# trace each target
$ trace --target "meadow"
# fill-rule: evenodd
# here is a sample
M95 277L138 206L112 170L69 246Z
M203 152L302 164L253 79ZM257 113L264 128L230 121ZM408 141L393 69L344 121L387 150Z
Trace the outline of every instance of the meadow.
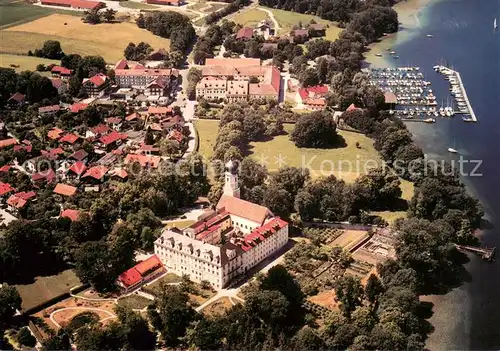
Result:
M120 1L119 3L121 7L130 8L130 9L147 10L153 10L160 9L160 6L157 6L149 4L136 1L132 1L128 0L130 1Z
M16 25L32 21L36 19L56 13L61 13L80 17L82 13L75 11L59 9L50 8L32 5L20 0L0 0L0 29L4 29L9 26Z
M274 171L278 170L279 159L281 162L281 166L286 166L300 167L305 165L309 168L312 178L316 178L322 175L334 174L335 176L348 182L352 182L360 175L366 173L369 169L374 168L381 164L380 156L373 146L373 141L369 138L362 134L346 131L338 130L338 134L344 139L346 146L337 148L326 149L306 148L298 148L289 138L289 134L293 131L294 125L286 124L285 129L286 134L277 136L267 141L250 142L250 155L259 162L263 161L267 163L269 171ZM359 148L355 146L359 142Z
M32 56L18 55L4 54L0 54L0 67L13 68L18 72L24 71L26 70L35 71L38 64L43 64L46 66L52 64L58 64L61 62L57 60L51 60ZM50 74L50 72L41 72L41 74Z
M18 291L22 299L22 309L27 310L67 292L73 287L81 285L81 282L72 270L66 270L56 275L40 277L36 277L34 282L30 284L14 285Z
M59 40L65 53L74 53L84 55L100 55L109 63L113 64L123 57L123 52L126 46L131 42L137 43L141 41L149 43L154 49L163 48L168 50L170 41L155 35L144 29L139 29L135 23L105 23L97 25L90 25L82 22L78 17L59 14L53 14L46 17L40 18L31 22L11 27L0 32L2 39L2 52L6 53L25 54L30 50L42 47L46 40Z
M219 120L204 120L200 119L194 121L194 125L196 129L199 136L199 146L198 153L205 157L208 161L213 153L213 148L215 144L218 132L219 126Z

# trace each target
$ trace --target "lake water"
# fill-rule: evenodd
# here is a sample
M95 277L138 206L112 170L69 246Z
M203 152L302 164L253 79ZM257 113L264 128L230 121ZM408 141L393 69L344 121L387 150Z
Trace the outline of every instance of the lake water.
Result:
M463 178L469 190L480 199L485 209L486 217L495 227L483 231L483 241L485 245L500 248L500 54L500 28L495 31L492 26L496 16L500 22L500 0L441 0L430 5L416 17L416 26L399 34L391 45L401 59L388 59L390 64L419 66L426 79L431 81L438 102L445 102L449 96L448 82L431 69L435 64L445 63L460 72L472 106L479 120L478 124L462 122L460 116L448 121L439 116L437 124L408 123L418 143L430 157L453 159L459 157L447 153L447 147L454 147L466 159L483 161L479 171L483 176ZM432 297L435 307L431 322L436 329L429 339L427 346L432 350L455 349L500 349L500 258L495 262L487 263L474 256L466 267L472 276L472 281L446 295ZM433 38L427 38L426 34L432 34Z

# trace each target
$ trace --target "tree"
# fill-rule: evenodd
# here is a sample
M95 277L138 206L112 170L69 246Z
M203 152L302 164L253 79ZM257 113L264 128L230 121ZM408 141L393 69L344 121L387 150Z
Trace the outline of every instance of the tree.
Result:
M336 130L336 125L331 115L325 112L314 112L309 114L304 115L299 118L290 137L297 147L307 147L322 148L334 146L338 141Z
M117 305L115 309L119 321L126 340L126 349L139 350L154 350L156 345L156 335L149 329L148 322L138 313L129 308Z
M101 17L99 11L101 9L92 9L84 12L84 17L81 19L86 23L93 24L97 24L101 23Z
M326 346L316 331L308 326L305 327L298 331L296 335L292 339L293 350L301 351L304 350L322 350Z
M117 11L111 8L106 8L108 9L105 9L102 15L105 20L109 23L114 21L115 20L115 16L117 12Z
M173 155L177 155L180 151L180 146L178 142L174 140L165 139L160 142L160 149L161 153L163 156L167 156L171 158Z
M361 304L361 299L363 295L363 289L358 279L350 275L346 275L339 278L335 281L334 286L336 298L341 303L340 307L345 317L350 317L351 313Z
M34 347L36 344L36 340L27 327L22 327L19 331L16 336L17 341L22 345L29 347Z
M49 40L44 43L44 44L41 50L43 57L50 59L56 59L54 60L60 59L64 56L64 52L63 52L59 41L53 40Z
M3 285L0 289L0 335L3 335L3 331L8 327L11 322L13 317L17 310L21 310L21 306L22 300L16 288L8 286L7 284L3 284Z
M68 333L64 329L60 329L57 334L51 336L43 341L42 346L42 350L47 351L58 350L65 351L69 351L72 349L70 339Z
M103 241L91 241L85 243L76 251L75 258L75 270L77 275L83 282L87 282L93 285L96 290L103 291L109 290L114 288L114 284L119 272L115 271L113 266L112 259L108 244Z
M266 276L262 279L260 287L264 290L276 290L282 293L286 298L289 302L292 308L296 311L296 309L300 309L302 305L304 300L304 296L301 290L300 286L290 273L282 265L278 265L271 268L268 272Z
M169 285L162 285L159 290L160 291L154 303L154 308L148 310L149 317L152 324L161 334L165 344L171 347L177 346L186 333L187 328L192 322L196 320L196 313L192 307L188 304L189 298L187 294L180 291L177 287Z
M196 347L201 350L215 350L220 349L223 345L222 340L224 337L224 329L222 324L219 320L215 320L207 319L202 317L199 321L195 321L189 328L186 333L185 340L189 347Z
M253 141L260 139L264 134L266 127L263 118L259 114L255 113L250 113L243 121L243 130L247 139Z
M369 302L373 304L377 301L378 297L384 290L382 284L376 275L372 273L369 277L365 286L365 295Z
M122 327L118 322L111 322L108 326L104 328L99 325L91 326L87 328L80 328L76 334L75 343L78 349L85 350L119 350L123 348L126 342Z

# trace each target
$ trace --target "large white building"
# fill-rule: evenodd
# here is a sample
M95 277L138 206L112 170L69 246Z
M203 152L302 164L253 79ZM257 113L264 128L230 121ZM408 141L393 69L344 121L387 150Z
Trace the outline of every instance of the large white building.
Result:
M288 241L288 223L275 216L268 208L240 199L239 194L237 167L230 161L226 167L224 193L217 205L216 210L182 231L176 228L165 229L160 237L155 241L154 250L168 271L181 275L186 273L194 282L208 281L217 289L223 288L233 279L244 274L250 269L285 246Z

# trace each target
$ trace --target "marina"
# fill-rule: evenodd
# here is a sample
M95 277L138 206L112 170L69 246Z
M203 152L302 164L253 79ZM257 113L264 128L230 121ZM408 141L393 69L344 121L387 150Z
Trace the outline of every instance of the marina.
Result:
M450 118L456 115L460 115L465 122L478 122L468 98L459 72L453 70L444 66L434 66L435 71L443 74L445 78L449 80L452 99L449 98L445 106L444 99L439 106L433 91L430 82L424 79L424 76L419 67L372 68L362 70L369 75L370 84L379 87L386 94L393 94L396 99L396 108L390 112L405 122L415 121L413 122L436 123L436 117Z

